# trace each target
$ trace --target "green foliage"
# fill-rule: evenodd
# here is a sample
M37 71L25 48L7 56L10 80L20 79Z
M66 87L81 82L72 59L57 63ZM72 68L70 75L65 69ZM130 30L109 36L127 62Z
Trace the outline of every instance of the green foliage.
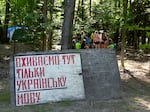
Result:
M148 26L144 28L145 27L140 27L137 25L126 25L126 27L129 31L140 30L146 31L150 31L150 27L148 27Z
M110 34L114 33L117 28L119 28L121 23L122 19L120 15L122 10L120 9L122 8L116 7L114 6L114 2L111 0L106 0L100 3L97 1L93 1L92 4L92 15L90 16L88 16L89 5L90 4L85 2L84 6L86 10L85 13L85 18L83 21L80 16L82 14L81 10L77 13L81 14L79 16L77 14L75 17L76 20L75 24L75 28L73 28L77 31L75 32L81 32L79 31L83 30L87 32L91 32L96 30L100 30L102 29L106 31Z
M150 44L143 44L139 45L139 48L142 49L150 49Z
M145 31L147 32L146 38L150 36L148 32L150 30L148 18L148 13L146 9L149 5L149 0L133 0L126 10L127 14L127 15L124 19L123 14L123 1L113 0L92 0L91 12L91 16L90 13L90 4L89 0L84 0L83 7L81 3L82 0L78 0L76 2L76 7L74 21L74 35L78 32L85 31L90 33L96 30L100 30L102 29L108 32L110 36L114 37L114 33L115 34L117 30L119 30L119 34L123 27L127 29L127 30L131 32L136 30ZM43 13L44 1L42 0L10 0L10 19L8 27L9 26L13 26L17 25L22 26L26 26L29 28L30 32L28 32L28 34L26 38L31 37L29 39L25 39L25 41L33 38L38 40L43 38L43 34L45 34L51 31L57 30L54 34L52 35L56 37L54 38L58 38L62 37L60 32L57 36L57 31L61 30L62 26L64 10L64 0L55 0L54 4L53 5L53 0L48 0L48 5L47 3L48 8L47 21L46 23L43 22L43 18L44 14ZM3 22L5 14L5 0L1 0L0 3L0 18ZM52 10L53 14L50 14Z
M147 32L146 36L149 38L150 38L150 32Z

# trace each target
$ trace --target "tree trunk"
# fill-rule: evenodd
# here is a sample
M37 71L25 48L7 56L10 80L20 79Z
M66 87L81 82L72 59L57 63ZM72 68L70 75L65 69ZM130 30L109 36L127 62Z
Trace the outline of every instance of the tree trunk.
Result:
M3 32L2 23L0 19L0 42L2 42Z
M65 4L64 15L64 20L62 30L62 39L61 43L62 45L62 49L71 49L72 47L72 36L73 22L74 15L75 1L77 0L65 0Z
M80 4L81 0L79 0L78 3L77 7L78 5L77 12L76 14L79 15L80 8Z
M125 70L124 58L125 44L126 32L124 28L122 30L122 34L121 38L122 36L122 40L121 53L120 52L121 57L120 55L121 59L120 58L121 61L121 67L124 72Z
M84 21L84 0L82 0L81 4L82 8L82 14L81 12L82 21Z
M44 0L43 13L43 23L45 23L46 25L47 21L47 8L48 10L47 5L47 0ZM47 49L47 30L46 27L44 32L43 30L43 51L46 51Z
M53 9L55 0L51 0L50 3L50 23L51 27L48 32L49 32L48 42L49 46L49 50L53 49L52 48L52 46L53 42L52 44L53 36L53 31L52 27L53 19Z
M92 12L92 0L90 0L89 5L89 15L91 18Z
M120 22L117 22L116 27L117 25L114 36L114 41L116 44L116 48L118 48L118 42L122 40L119 40L119 35L120 31L119 30ZM120 2L117 0L115 0L115 4L114 4L116 8L119 7L120 7Z
M138 40L139 42L138 31L136 30L134 31L133 44L134 48L137 49L138 47Z
M142 44L146 44L146 31L142 31Z
M6 0L6 4L5 17L4 25L3 32L2 42L7 42L8 41L7 36L7 31L10 17L9 15L10 11L9 12L10 7L10 3L9 5L10 0Z
M124 71L125 71L124 58L124 53L126 42L126 30L125 26L126 22L127 12L128 0L123 0L123 14L124 22L123 20L124 24L122 28L122 40L121 53L121 66L123 70Z

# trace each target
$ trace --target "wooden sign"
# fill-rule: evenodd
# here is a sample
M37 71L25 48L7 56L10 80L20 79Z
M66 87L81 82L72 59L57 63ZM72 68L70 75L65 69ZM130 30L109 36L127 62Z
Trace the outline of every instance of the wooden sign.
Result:
M22 55L18 55L14 56L13 62L14 74L14 84L15 92L14 90L15 101L15 105L18 106L36 104L66 100L75 100L84 99L85 95L84 91L83 76L81 75L82 71L81 62L81 58L79 53L67 53L65 54L34 54L26 55L28 54Z

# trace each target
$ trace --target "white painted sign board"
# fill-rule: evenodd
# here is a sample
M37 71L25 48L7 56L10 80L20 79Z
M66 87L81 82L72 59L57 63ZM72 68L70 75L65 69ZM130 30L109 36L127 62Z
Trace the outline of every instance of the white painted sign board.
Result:
M47 54L41 55L43 54L37 55L39 54L33 55L18 55L14 56L14 65L15 73L14 71L15 77L15 100L16 106L28 105L44 103L51 102L55 102L65 100L77 100L84 99L85 97L83 80L83 76L81 75L82 71L81 62L81 58L79 53L69 53L65 54Z

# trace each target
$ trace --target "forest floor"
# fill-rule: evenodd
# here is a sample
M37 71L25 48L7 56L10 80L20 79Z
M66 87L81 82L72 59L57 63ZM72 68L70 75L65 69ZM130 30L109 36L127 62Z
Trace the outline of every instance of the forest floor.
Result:
M126 70L123 72L120 67L120 58L118 54L117 56L118 60L118 64L120 71L121 82L122 92L122 97L123 98L114 100L106 101L95 101L91 102L85 101L64 101L56 103L51 103L35 105L16 107L11 105L10 102L10 98L9 71L9 65L10 57L13 56L14 52L14 47L10 44L0 44L0 112L150 112L150 54L145 54L131 50L126 51L125 64ZM23 44L16 44L15 52L21 52L32 51L32 47L27 46Z

